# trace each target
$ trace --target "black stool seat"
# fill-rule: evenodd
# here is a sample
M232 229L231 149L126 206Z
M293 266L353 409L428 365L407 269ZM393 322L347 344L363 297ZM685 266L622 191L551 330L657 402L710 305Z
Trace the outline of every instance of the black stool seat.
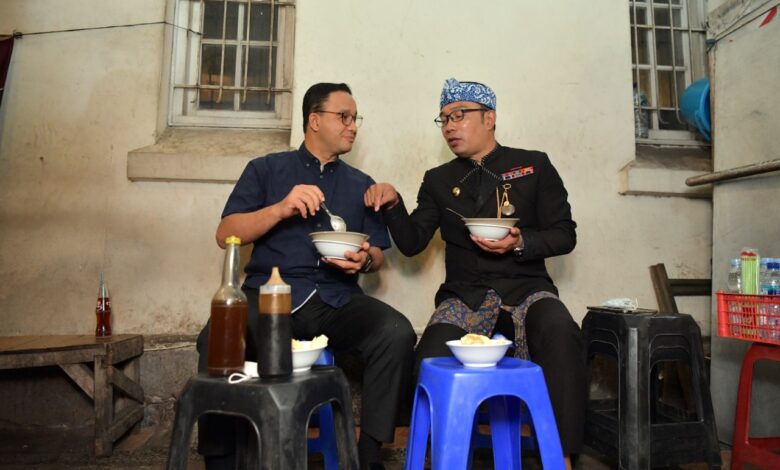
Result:
M719 468L721 463L708 380L703 354L700 329L691 316L686 314L666 314L649 311L634 313L591 307L582 324L584 342L589 366L595 355L604 355L616 359L618 375L616 399L589 399L586 423L586 444L616 459L620 469L643 469L695 462L708 462L710 468ZM693 411L665 409L659 398L659 389L653 368L661 362L679 361L690 369L690 386Z
M351 397L347 380L340 369L333 367L315 367L309 372L274 380L254 379L230 385L226 379L199 375L189 380L178 400L167 469L185 469L189 454L192 428L199 415L207 412L245 417L251 423L259 437L260 469L305 469L307 465L307 428L309 419L313 411L322 404L329 403L333 406L340 468L355 469L359 467L356 447L354 424L351 407Z

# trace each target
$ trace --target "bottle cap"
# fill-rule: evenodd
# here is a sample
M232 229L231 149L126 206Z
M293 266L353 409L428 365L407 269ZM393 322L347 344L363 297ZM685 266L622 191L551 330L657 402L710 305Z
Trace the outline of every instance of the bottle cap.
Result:
M291 294L291 286L285 283L280 274L278 267L274 266L272 269L272 273L267 283L261 286L260 287L260 294Z
M225 239L225 243L226 245L231 244L240 245L241 243L241 239L238 237L234 236L230 236Z

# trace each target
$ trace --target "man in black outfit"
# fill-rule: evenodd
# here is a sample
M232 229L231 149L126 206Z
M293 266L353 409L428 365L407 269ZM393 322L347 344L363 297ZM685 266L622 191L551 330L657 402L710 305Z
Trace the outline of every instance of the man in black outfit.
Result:
M364 195L364 203L378 212L381 208L395 244L404 255L413 256L425 249L438 228L446 245L445 258L446 278L435 296L436 308L417 347L415 362L415 378L423 358L452 355L445 342L472 332L489 336L499 332L514 342L513 355L531 359L543 368L568 467L572 467L570 455L580 453L583 441L585 408L587 397L587 370L584 362L579 327L558 297L558 292L546 269L545 258L570 253L576 244L575 224L562 180L545 153L501 146L495 139L496 99L494 92L484 84L448 79L442 89L439 116L435 119L449 147L457 158L425 173L417 198L417 207L409 214L400 195L389 183L374 184ZM500 210L503 216L519 219L507 236L498 241L472 236L461 218L452 211L469 218L495 218Z

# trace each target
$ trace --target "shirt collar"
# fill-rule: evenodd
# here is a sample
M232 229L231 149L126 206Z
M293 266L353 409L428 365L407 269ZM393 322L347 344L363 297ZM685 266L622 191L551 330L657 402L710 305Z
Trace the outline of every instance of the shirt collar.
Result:
M479 162L469 159L473 166L479 166L483 167L493 162L498 158L499 150L502 146L498 143L496 143L496 146L486 155Z
M317 168L321 166L320 160L316 157L306 148L305 143L301 143L298 154L301 161L304 165L311 165ZM329 162L324 166L326 167L332 164L337 166L340 162L340 158L338 157L333 161Z

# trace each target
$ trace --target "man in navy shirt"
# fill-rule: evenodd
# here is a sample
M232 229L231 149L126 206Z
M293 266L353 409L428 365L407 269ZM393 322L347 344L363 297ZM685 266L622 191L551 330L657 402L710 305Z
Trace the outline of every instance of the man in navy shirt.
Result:
M273 266L278 266L283 278L292 288L292 332L294 338L305 340L324 333L334 351L349 351L360 355L365 363L362 393L361 432L358 444L361 468L381 468L380 443L393 441L396 414L401 397L408 387L416 336L408 319L389 305L364 294L358 284L358 273L375 272L384 262L383 250L391 245L381 214L363 205L363 193L375 183L371 177L341 161L339 156L351 151L361 119L347 84L318 83L309 88L303 99L304 141L298 150L272 154L252 160L244 170L226 204L215 236L220 247L230 235L238 236L244 244L253 243L252 256L245 269L246 277L243 287L249 301L246 360L256 360L256 340L259 330L257 317L258 287L267 282ZM329 217L319 208L326 200L329 210L345 219L349 231L367 233L370 237L357 252L347 251L344 259L321 258L308 234L330 229ZM209 468L233 464L232 442L224 437L228 427L214 426L211 422L201 424L199 446ZM198 337L199 370L206 371L208 325Z

